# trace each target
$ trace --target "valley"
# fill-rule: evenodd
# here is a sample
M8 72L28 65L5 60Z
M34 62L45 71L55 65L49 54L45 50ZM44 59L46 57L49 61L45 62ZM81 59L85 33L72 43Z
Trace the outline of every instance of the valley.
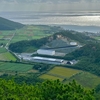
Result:
M97 37L97 35L92 38L89 35L89 33L85 35L83 33L72 31L62 30L62 29L58 27L44 26L32 25L28 25L30 26L24 26L23 28L15 30L5 31L0 31L1 34L0 39L1 46L0 51L0 61L1 59L0 66L0 74L2 78L6 73L7 77L9 77L13 75L13 76L17 75L18 76L25 77L23 76L31 77L33 74L37 78L44 80L48 79L53 80L59 79L64 84L69 82L73 80L73 79L77 80L77 82L87 88L95 88L100 82L96 80L100 79L98 78L100 77L93 74L91 74L85 70L76 67L77 64L80 59L75 58L72 56L72 52L78 50L84 46L84 44L87 44L91 42L95 43L95 39L93 38ZM52 62L47 63L47 61L41 61L37 60L33 61L27 60L24 59L31 59L35 57L42 57L48 59L53 59L64 60L66 63L64 64L50 63ZM38 54L37 51L40 50L46 50L50 51L50 50L55 52L55 54L53 55ZM85 84L88 79L92 78L95 81L93 85L92 83L93 81L92 80L87 83L89 84ZM72 62L73 60L74 64L69 63L67 64L67 62ZM90 77L85 77L88 76Z

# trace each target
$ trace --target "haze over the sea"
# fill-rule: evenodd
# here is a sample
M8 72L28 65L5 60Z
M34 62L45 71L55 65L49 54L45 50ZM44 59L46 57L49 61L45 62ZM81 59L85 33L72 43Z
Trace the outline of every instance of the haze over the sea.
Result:
M100 27L100 0L0 0L0 16L11 20L25 24L33 24L50 25L67 25L72 27L73 25L73 29L77 26L83 27L87 28L87 25L89 29L94 30L97 32L99 32L100 31L98 27ZM84 28L83 31L85 31ZM94 27L95 29L92 28Z

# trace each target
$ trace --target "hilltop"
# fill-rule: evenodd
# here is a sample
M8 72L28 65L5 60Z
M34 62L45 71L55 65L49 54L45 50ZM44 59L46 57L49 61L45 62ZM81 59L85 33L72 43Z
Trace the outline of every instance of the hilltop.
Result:
M0 17L0 30L13 30L18 29L23 27L25 25L15 22L11 21L7 19Z

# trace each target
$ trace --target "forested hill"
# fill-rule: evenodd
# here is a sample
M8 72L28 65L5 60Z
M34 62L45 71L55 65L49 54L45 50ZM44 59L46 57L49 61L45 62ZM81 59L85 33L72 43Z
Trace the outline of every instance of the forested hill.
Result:
M0 79L0 99L3 100L95 100L94 91L86 89L83 88L74 81L68 84L63 84L58 80L52 81L48 80L42 83L38 84L34 86L32 85L28 85L24 83L22 84L18 84L11 80L5 81L7 80Z
M0 30L13 30L18 29L23 27L25 25L15 22L11 21L7 19L0 17Z
M74 41L84 44L84 43L88 43L89 41L93 41L89 36L85 36L84 34L77 32L67 30L65 31L59 32L52 35L51 36L36 40L32 40L28 41L27 40L21 41L14 43L10 44L9 49L14 52L18 52L21 53L27 51L28 48L32 48L30 49L34 48L37 49L44 45L46 45L48 42L48 44L54 40L61 40L66 39L68 41Z
M80 61L73 67L77 67L75 68L83 70L88 71L99 76L100 76L100 43L90 43L77 50L67 55L66 54L66 59L77 59Z

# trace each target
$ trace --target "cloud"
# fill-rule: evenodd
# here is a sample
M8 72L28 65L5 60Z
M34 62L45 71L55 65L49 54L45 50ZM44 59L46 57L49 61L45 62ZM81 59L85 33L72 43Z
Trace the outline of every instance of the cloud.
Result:
M94 10L100 10L99 4L100 6L100 0L0 0L0 11L41 11L39 12L44 11L86 11L91 10L89 11Z

